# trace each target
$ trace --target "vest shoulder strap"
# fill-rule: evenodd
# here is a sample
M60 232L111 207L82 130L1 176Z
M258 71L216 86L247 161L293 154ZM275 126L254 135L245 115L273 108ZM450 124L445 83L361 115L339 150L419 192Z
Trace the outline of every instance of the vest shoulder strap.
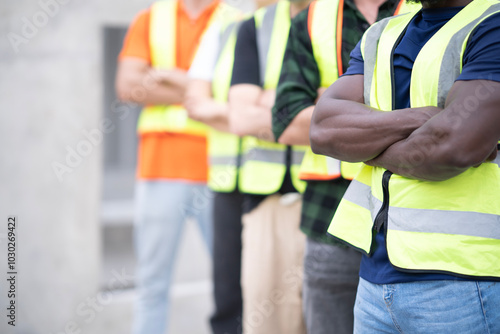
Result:
M329 0L327 1L316 1L311 4L309 9L308 24L308 28L314 57L318 66L320 77L320 83L321 87L328 87L340 76L342 69L338 66L343 62L337 58L341 55L342 39L342 34L343 0Z
M256 35L259 59L259 68L261 84L265 89L273 89L277 86L281 69L283 57L284 55L290 27L290 2L281 0L277 3L258 11L255 16L256 30Z
M158 68L169 69L175 67L176 61L175 56L176 36L177 8L178 4L177 0L164 0L155 2L151 7L150 26L149 38L151 53L151 61L153 66Z

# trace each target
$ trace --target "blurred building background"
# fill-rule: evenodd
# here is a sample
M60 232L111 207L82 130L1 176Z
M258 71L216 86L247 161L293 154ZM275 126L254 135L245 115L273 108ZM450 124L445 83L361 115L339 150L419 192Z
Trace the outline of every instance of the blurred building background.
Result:
M134 261L132 239L133 200L136 147L135 128L139 107L117 102L114 92L116 61L127 28L136 13L152 4L152 0L38 0L0 1L0 223L0 334L19 333L26 334L129 333L133 313L134 287ZM209 332L207 320L212 308L209 258L197 230L191 222L184 234L172 295L171 334L201 334ZM8 289L7 281L7 218L16 215L18 227L16 245L16 327L7 326ZM246 10L251 9L251 1L236 0L232 4Z

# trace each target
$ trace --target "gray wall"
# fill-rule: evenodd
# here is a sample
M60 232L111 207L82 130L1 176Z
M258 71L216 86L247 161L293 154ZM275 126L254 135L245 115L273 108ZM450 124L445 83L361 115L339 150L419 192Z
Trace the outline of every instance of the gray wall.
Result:
M4 311L0 311L0 333L74 333L89 320L92 307L98 309L105 299L99 294L100 244L99 207L101 192L103 137L100 127L104 119L102 90L103 26L127 25L138 10L147 6L151 1L46 0L36 1L17 0L0 2L0 156L0 247L1 309L5 310L7 301L5 281L6 265L6 228L8 215L17 215L19 227L17 241L17 325L14 329L6 326ZM116 131L118 125L111 121L105 126L108 132ZM90 133L90 140L84 133Z
M130 276L120 277L120 267L106 280L107 286L100 282L102 261L100 212L103 179L104 147L112 154L113 145L104 144L120 136L121 131L128 131L136 116L132 113L124 120L113 116L113 97L104 88L110 77L104 44L106 31L126 27L138 11L149 6L152 0L19 0L13 1L1 0L0 5L0 264L0 333L58 333L97 333L86 329L93 318L109 301L109 295L101 291L100 287L111 288L112 282L129 287ZM18 217L17 245L17 323L15 328L7 326L5 314L8 301L6 281L7 218L10 214ZM241 8L251 7L251 2L235 0L234 4ZM125 165L130 165L130 158L118 155ZM125 149L117 144L117 151Z

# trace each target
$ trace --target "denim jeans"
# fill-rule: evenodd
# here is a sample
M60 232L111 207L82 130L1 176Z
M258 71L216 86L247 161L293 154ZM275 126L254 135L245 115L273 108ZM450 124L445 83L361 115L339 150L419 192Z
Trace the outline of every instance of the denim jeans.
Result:
M354 333L359 334L390 333L426 334L430 333L449 334L465 333L470 334L493 334L500 333L500 282L480 281L455 281L451 280L431 281L423 281L394 284L374 284L360 278L354 312L355 316Z
M209 246L211 239L211 225L212 195L205 185L180 181L160 180L148 181L142 180L136 184L136 199L134 237L137 262L136 285L138 296L135 306L133 334L162 334L166 332L169 307L169 289L178 248L186 218L191 217L196 219L205 240Z
M354 249L328 244L309 238L307 239L304 266L303 309L307 332L311 334L353 334L353 310L359 278L359 269L361 254Z

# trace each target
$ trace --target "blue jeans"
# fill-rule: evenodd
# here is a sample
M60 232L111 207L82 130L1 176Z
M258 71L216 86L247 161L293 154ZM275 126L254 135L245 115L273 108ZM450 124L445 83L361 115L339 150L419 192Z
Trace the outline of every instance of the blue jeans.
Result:
M138 293L138 297L135 307L133 334L164 334L166 330L169 307L169 289L176 256L186 218L190 217L195 218L198 223L205 241L210 245L211 238L212 194L205 185L180 181L139 181L136 186L136 198L134 239L137 262L136 286Z
M461 333L474 334L493 334L500 333L500 282L480 281L454 281L450 280L432 281L423 281L395 284L374 284L360 278L354 311L355 320L354 329L354 334L393 333L402 333L415 334L422 333L457 334Z

